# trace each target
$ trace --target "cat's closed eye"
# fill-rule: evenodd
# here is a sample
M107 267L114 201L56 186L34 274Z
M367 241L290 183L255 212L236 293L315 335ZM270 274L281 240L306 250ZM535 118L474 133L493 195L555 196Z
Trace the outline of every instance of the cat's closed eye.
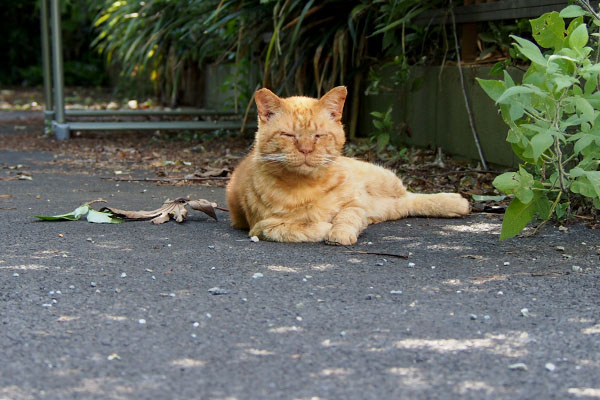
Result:
M288 137L291 138L295 138L295 135L291 133L287 132L279 132L280 136Z

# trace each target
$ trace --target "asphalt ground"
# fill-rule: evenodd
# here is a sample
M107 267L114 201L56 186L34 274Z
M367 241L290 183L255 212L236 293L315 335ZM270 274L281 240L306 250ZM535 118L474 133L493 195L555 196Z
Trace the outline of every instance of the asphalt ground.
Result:
M38 222L33 216L65 213L90 200L104 197L113 208L156 209L166 199L180 197L202 198L225 205L223 188L199 186L161 186L145 182L116 182L83 172L52 167L53 153L0 151L0 163L8 167L21 164L31 175L31 180L0 181L0 400L41 399L600 399L600 232L575 223L564 228L548 225L537 236L498 241L502 216L478 214L459 219L413 218L370 226L353 247L334 247L323 244L287 244L248 240L247 233L230 228L227 212L217 211L218 221L192 210L186 222L154 225L144 220L111 225L84 222ZM9 177L12 170L5 167L0 176Z

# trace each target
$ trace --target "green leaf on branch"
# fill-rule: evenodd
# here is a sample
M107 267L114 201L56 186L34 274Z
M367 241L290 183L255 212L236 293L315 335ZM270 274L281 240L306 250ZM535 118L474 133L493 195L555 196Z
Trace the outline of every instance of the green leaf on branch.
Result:
M586 24L582 24L576 27L569 35L568 38L569 45L572 49L579 50L583 49L587 43L589 39L588 31Z
M547 13L536 19L530 21L534 38L539 45L545 48L552 48L559 49L564 47L565 33L565 24L559 13L554 11L554 12Z
M504 216L500 238L502 240L513 237L520 233L535 216L538 215L543 219L549 219L550 203L546 197L546 196L538 192L530 203L523 203L517 198L512 200L507 209Z
M502 94L495 102L502 104L511 102L511 98L517 95L528 94L536 94L542 96L546 96L546 93L537 87L530 85L523 85L519 86L514 86L507 89Z
M595 120L595 112L593 107L585 98L577 96L575 99L575 105L577 110L586 120L591 122Z
M565 202L557 205L555 209L555 212L558 219L563 219L566 215L570 207L570 202Z
M509 35L519 44L513 44L519 51L523 55L531 61L539 66L546 67L547 61L540 51L539 47L530 41L519 37L514 35Z
M507 194L514 194L519 200L525 204L531 202L534 197L534 193L532 189L534 182L533 176L522 168L520 168L519 172L504 173L495 178L492 184L500 191Z
M565 18L574 18L587 15L586 11L583 10L580 6L576 5L570 5L560 11L560 17Z
M536 135L531 139L530 143L532 147L533 153L533 158L536 162L543 153L554 143L554 138L552 134L548 132L541 132Z
M482 88L489 97L496 102L504 92L506 90L506 86L504 82L497 80L487 80L476 78L477 81Z

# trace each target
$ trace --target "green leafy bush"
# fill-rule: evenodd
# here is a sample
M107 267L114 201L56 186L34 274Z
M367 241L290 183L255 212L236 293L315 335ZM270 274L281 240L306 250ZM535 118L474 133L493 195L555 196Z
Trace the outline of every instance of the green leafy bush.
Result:
M589 46L590 34L584 17L591 16L578 6L572 5L562 11L547 13L531 21L533 37L537 44L513 35L514 45L521 55L531 62L521 84L515 83L508 73L504 71L504 80L478 80L485 92L498 104L503 118L509 127L507 140L523 162L517 171L503 174L494 179L494 186L503 193L514 195L505 215L500 240L515 236L536 216L545 222L554 217L560 219L569 216L575 205L600 208L600 103L600 92L598 88L600 65L591 56L593 49ZM593 20L594 25L600 25L600 21ZM539 48L547 49L545 55ZM597 38L598 34L594 32L592 38Z

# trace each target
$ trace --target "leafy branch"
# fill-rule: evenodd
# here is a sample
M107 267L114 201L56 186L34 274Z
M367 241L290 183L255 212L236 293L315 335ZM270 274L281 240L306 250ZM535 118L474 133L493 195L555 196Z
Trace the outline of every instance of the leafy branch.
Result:
M509 127L507 138L517 156L523 161L517 172L503 173L492 182L499 191L514 196L505 214L500 240L515 236L536 216L543 221L534 232L552 218L565 218L572 214L574 203L600 208L600 98L598 87L600 63L591 60L592 48L587 45L591 37L599 37L599 33L591 33L585 21L591 17L593 25L600 26L600 19L586 2L580 1L584 6L571 5L561 11L548 13L530 21L535 43L513 35L515 49L531 63L524 76L521 84L516 84L505 70L503 81L477 79L482 88L499 106L503 119Z

